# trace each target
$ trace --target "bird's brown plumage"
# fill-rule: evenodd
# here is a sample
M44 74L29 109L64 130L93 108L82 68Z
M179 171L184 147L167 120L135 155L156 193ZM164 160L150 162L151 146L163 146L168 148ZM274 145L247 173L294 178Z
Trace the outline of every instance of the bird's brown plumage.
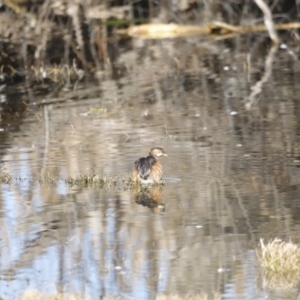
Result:
M138 159L134 164L134 169L132 174L132 178L134 182L149 183L153 183L160 182L162 179L163 172L162 171L162 167L159 161L158 162L158 157L163 156L167 156L162 148L152 148L149 154L149 156Z

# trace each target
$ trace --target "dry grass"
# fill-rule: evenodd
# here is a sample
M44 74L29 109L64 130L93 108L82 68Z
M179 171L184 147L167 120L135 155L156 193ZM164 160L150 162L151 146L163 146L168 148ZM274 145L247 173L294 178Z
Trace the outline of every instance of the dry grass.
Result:
M58 178L45 177L36 179L32 179L31 182L37 180L41 185L48 184L55 184L59 181L62 181L71 186L71 187L76 186L80 188L103 188L107 189L116 188L127 190L128 189L132 189L136 184L131 180L130 176L120 177L121 176L112 177L108 177L104 176L102 177L96 174L84 174L77 177L70 177L66 179ZM21 181L24 180L20 178L17 180Z
M66 180L66 183L70 184L72 186L77 186L83 188L95 187L102 188L110 188L117 187L122 179L121 179L117 177L110 177L112 178L106 177L101 177L95 174L85 174L78 177L74 178L71 177ZM126 181L126 178L123 178L124 181ZM127 180L130 181L129 177Z
M146 191L151 188L156 187L163 187L166 183L162 181L158 183L148 184L147 185L134 182L130 176L120 176L110 177L102 176L95 174L84 174L77 177L70 177L66 179L61 178L57 177L45 177L17 178L12 178L9 174L5 173L0 174L0 183L6 184L15 183L29 182L32 184L37 181L40 185L49 184L56 184L62 181L66 184L72 186L70 187L76 186L80 188L91 188L116 189L129 190L138 189L141 191Z
M84 75L82 70L78 70L74 64L72 65L74 66L58 65L44 66L44 65L36 67L37 66L32 66L31 68L31 72L32 78L38 82L42 82L47 79L48 79L54 82L69 81L77 79L82 79Z
M142 190L146 190L150 187L154 187L156 186L160 187L166 184L162 181L158 183L148 184L146 185L134 182L131 178L131 176L127 176L123 177L119 176L113 177L102 177L98 175L94 174L85 174L75 178L70 177L65 181L72 186L76 185L82 188L104 188L108 189L115 188L126 190L130 190L138 188Z
M89 300L89 298L75 294L64 295L59 293L47 296L40 292L33 290L27 290L23 295L18 298L18 300Z
M67 294L59 293L51 295L46 295L38 291L34 290L27 290L23 295L18 298L18 300L93 300L89 297L86 297L79 294ZM106 296L100 299L107 300L119 300L122 298L118 297L110 296Z
M200 293L200 294L193 295L189 294L183 297L174 294L168 295L160 295L155 298L155 300L221 300L222 298L220 294L218 293L213 293L213 295L212 296L208 296L208 295L204 293Z
M265 244L261 238L260 243L260 249L256 251L261 265L264 271L264 285L274 289L286 289L294 287L300 280L300 246L291 242L284 242L277 238L272 241Z
M46 177L48 178L39 178L38 181L41 184L54 184L61 180L62 180L67 184L71 186L76 186L82 188L101 188L110 189L114 188L118 189L129 190L139 188L142 190L146 190L150 187L158 186L159 187L165 185L164 181L157 183L145 185L134 182L131 178L131 176L118 176L112 177L100 176L96 174L84 174L77 177L70 177L66 179L56 178ZM8 176L8 182L12 179ZM4 179L3 178L3 183L6 183ZM0 179L1 181L1 176ZM23 179L18 179L21 180Z
M0 183L6 184L10 184L11 180L12 179L10 175L6 173L0 173Z
M25 292L22 296L17 299L20 300L89 300L90 298L82 296L78 294L71 294L67 295L61 294L55 294L47 296L43 294L40 292L34 290L30 290ZM214 293L211 297L206 294L203 293L195 295L191 295L189 294L183 297L174 294L168 295L159 295L154 299L157 300L210 300L208 299L215 300L220 300L222 299L220 294L216 293ZM117 296L105 296L102 300L120 300L121 298Z

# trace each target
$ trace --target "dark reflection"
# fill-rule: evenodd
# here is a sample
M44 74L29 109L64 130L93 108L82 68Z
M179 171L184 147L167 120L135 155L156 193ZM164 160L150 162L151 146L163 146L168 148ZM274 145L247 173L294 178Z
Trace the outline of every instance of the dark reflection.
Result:
M162 195L162 186L160 185L140 186L140 185L135 188L134 192L135 202L140 205L145 206L151 209L152 211L156 213L160 212L164 212L167 204L161 203Z

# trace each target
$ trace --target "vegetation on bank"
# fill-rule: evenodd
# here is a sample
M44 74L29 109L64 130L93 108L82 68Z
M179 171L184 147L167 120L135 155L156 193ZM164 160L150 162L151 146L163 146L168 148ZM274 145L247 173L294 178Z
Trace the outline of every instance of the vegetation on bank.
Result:
M204 34L211 36L220 35L227 39L242 34L259 31L266 31L275 44L280 40L275 30L293 30L299 27L300 23L292 22L296 19L293 12L297 10L297 5L279 1L271 9L261 0L238 2L233 0L227 1L225 6L218 0L210 1L210 5L204 5L202 1L192 1L182 0L175 4L171 1L153 2L152 7L147 0L140 0L129 6L125 1L109 4L100 0L90 1L88 5L84 0L72 2L56 0L47 1L43 5L43 1L15 0L4 0L0 12L1 19L0 34L1 51L0 58L0 82L8 83L28 79L41 83L49 81L57 82L81 80L84 76L89 75L99 78L104 70L110 70L115 61L122 40L128 40L133 37L144 38L175 38L181 36ZM276 24L273 24L272 13L276 15ZM264 16L264 22L256 22Z

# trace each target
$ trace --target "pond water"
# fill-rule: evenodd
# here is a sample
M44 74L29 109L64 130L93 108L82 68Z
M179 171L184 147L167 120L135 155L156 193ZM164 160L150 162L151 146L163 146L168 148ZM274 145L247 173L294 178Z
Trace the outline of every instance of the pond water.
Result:
M123 299L153 299L160 294L186 295L204 293L211 299L214 293L222 299L296 299L298 288L278 290L270 288L259 267L256 251L261 237L267 241L277 237L287 240L299 241L300 138L297 64L291 72L289 53L278 50L272 74L264 84L261 92L253 97L251 88L264 76L264 71L243 69L246 57L224 51L220 60L207 53L205 57L192 56L192 64L184 62L188 54L178 51L173 41L140 46L135 52L156 51L157 58L151 62L134 57L135 68L129 69L126 51L118 60L129 73L116 79L104 77L97 83L87 80L67 89L60 98L52 94L34 97L29 94L19 94L12 88L2 92L5 97L4 109L13 101L19 101L20 105L8 110L1 120L1 170L13 177L9 183L1 185L1 255L0 296L4 299L15 299L29 289L34 289L50 295L56 292L79 293L93 299L114 296ZM128 178L136 159L146 155L153 146L163 147L169 156L161 160L166 184L161 187L152 187L145 191L118 186L86 187L67 184L66 179L94 173L102 177ZM203 59L214 65L216 77L205 73L200 63ZM161 64L165 57L177 64L171 68ZM172 49L173 53L165 53L164 48ZM262 67L265 57L261 56Z

